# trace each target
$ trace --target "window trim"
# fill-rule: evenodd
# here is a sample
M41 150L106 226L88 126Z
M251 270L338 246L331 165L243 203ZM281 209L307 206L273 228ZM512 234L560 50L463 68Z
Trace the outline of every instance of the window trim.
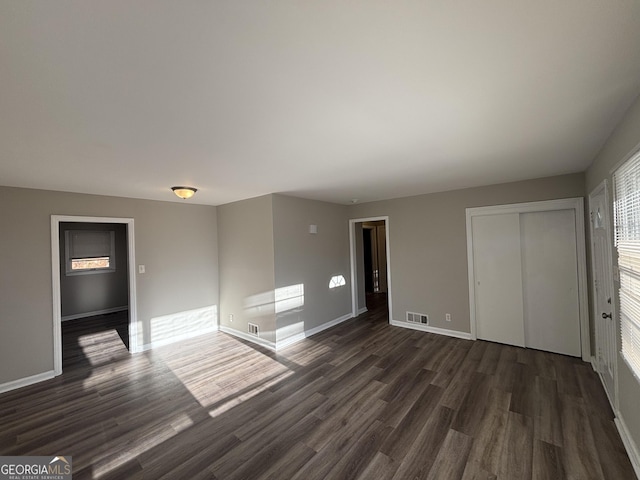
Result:
M629 194L623 197L619 195L622 181L627 185L632 181L628 177L633 176L636 184L640 184L640 149L636 148L632 153L616 166L612 173L614 205L614 241L618 257L617 266L619 282L617 296L618 304L617 315L620 343L620 355L636 379L640 382L640 314L637 309L640 305L640 297L633 290L640 287L640 270L634 267L634 262L640 261L640 251L637 246L640 242L640 236L637 232L640 227L640 201L629 200ZM640 197L640 188L635 196ZM636 285L629 285L630 281ZM622 217L627 217L624 222Z

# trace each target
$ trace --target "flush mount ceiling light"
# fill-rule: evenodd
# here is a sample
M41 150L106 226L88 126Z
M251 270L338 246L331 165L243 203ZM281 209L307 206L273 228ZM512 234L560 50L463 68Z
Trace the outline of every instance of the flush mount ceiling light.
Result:
M176 195L182 199L188 199L190 198L196 193L197 189L193 187L183 186L173 186L175 187L171 187L171 189Z

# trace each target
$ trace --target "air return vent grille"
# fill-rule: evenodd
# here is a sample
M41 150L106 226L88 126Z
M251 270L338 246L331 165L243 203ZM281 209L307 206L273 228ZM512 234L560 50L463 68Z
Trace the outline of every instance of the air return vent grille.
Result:
M407 314L407 321L413 323L418 323L428 325L429 323L429 319L428 315L412 312L406 312Z
M259 334L258 325L250 323L248 323L248 333L252 335L259 336Z

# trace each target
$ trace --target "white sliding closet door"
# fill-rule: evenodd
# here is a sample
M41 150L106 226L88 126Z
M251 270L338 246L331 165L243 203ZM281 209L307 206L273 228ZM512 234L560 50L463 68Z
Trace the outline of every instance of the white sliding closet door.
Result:
M586 319L584 251L579 242L584 243L582 216L582 199L563 200L467 209L467 219L470 295L472 319L472 337L507 344L532 348L574 356L589 355Z
M527 347L580 357L581 351L575 218L574 210L551 211L524 213L520 215L522 270L522 279L524 311L525 344Z
M472 219L476 302L475 309L478 338L513 345L524 346L525 337L522 318L523 302L519 214L477 216Z

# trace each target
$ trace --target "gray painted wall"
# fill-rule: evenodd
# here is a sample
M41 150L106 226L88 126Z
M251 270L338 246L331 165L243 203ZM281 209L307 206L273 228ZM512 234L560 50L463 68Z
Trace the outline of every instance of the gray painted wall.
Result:
M612 134L593 163L586 172L586 188L588 194L605 179L608 181L609 193L609 205L613 206L613 199L611 171L633 151L640 146L640 96L626 114L624 118ZM621 356L618 356L618 394L620 414L626 424L636 446L640 445L640 411L637 407L640 396L640 383L634 376ZM618 299L619 282L614 282L615 298ZM614 249L613 265L617 267L617 256ZM586 234L590 234L589 228ZM618 333L620 328L618 323ZM620 347L618 339L618 349ZM611 219L613 215L611 211Z
M275 288L280 289L300 285L304 285L304 304L296 308L286 308L277 314L278 342L291 336L317 327L351 313L351 293L347 207L318 201L308 200L278 194L273 196L273 224L275 255ZM328 288L332 276L343 275L347 284L333 289ZM317 225L317 234L309 234L309 225Z
M0 384L53 370L51 243L51 215L70 215L133 218L135 222L135 253L137 264L146 264L146 273L136 277L138 319L140 326L140 343L149 343L151 337L150 326L153 318L218 304L217 220L215 207L169 202L163 202L6 187L0 187L0 220L3 225L12 225L0 234L0 249L3 253L0 275Z
M429 314L431 326L470 333L470 316L466 240L466 208L471 207L505 204L584 196L584 174L575 174L490 186L424 195L350 206L348 215L351 219L389 215L388 227L390 239L388 250L391 260L391 284L393 304L392 318L397 321L405 321L407 311ZM446 312L452 315L451 322L444 321Z
M126 224L108 224L61 222L60 227L60 271L61 311L62 317L71 316L128 306L129 298L128 283L127 233ZM115 235L115 271L109 272L75 275L67 275L65 269L65 231L84 230L113 231Z
M228 204L218 207L220 274L222 281L220 287L220 325L247 335L248 322L259 325L259 336L268 342L276 343L276 323L274 301L274 253L272 195L264 196ZM234 319L230 322L229 315L233 315Z
M272 344L314 328L350 313L350 284L329 290L329 281L333 275L343 275L349 280L349 249L346 207L342 206L281 195L268 195L260 197L218 206L220 271L221 279L220 296L221 310L220 325L247 335L248 322L259 325L261 338ZM308 232L311 224L318 225L318 233L313 235ZM228 316L233 314L233 322Z

